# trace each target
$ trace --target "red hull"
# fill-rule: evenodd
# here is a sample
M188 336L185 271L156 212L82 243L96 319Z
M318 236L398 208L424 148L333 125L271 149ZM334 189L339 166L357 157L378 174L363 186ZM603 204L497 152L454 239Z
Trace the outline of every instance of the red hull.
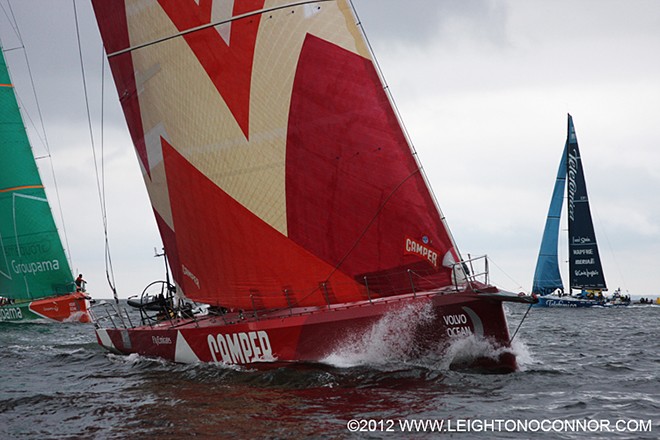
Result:
M91 321L88 311L89 307L88 298L85 294L78 292L29 301L17 302L3 305L0 309L0 321L28 321L41 320L61 322L74 322L87 323Z
M489 341L497 350L497 356L478 356L462 362L461 367L474 367L501 372L516 371L516 357L507 348L509 344L509 334L502 306L503 299L517 301L515 297L500 298L495 295L488 296L471 292L447 294L428 292L326 307L289 309L250 317L232 313L221 316L207 316L197 320L185 319L168 320L155 325L124 329L118 328L100 328L96 329L98 342L110 351L122 354L134 353L181 363L202 362L223 362L229 364L248 364L257 362L322 361L337 353L367 349L370 344L392 344L399 355L414 357L422 356L426 353L441 354L455 341L465 336L475 335Z
M31 311L45 318L56 321L63 322L74 322L87 323L91 321L88 312L88 304L86 295L80 292L76 292L70 294L61 296L32 301L29 306Z

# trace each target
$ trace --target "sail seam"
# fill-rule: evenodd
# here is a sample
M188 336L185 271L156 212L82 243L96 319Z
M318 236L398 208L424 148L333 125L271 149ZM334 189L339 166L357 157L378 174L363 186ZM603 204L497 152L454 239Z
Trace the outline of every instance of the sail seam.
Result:
M10 187L8 188L0 189L0 193L10 192L15 191L26 189L44 189L44 185L26 185L22 186Z
M192 33L200 31L209 28L236 21L265 13L293 7L301 6L314 3L323 3L335 0L308 0L306 1L301 1L269 8L265 8L221 20L216 21L189 29L164 37L144 43L133 46L108 54L107 57L109 59L116 56L131 52L136 50L163 42Z

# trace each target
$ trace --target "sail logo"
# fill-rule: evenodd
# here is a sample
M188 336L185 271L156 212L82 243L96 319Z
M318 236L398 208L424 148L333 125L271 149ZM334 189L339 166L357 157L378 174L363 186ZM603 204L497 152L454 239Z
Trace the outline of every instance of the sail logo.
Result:
M258 331L256 332L241 332L230 334L217 334L216 336L209 334L207 338L207 342L214 362L222 362L226 364L244 364L252 362L273 359L272 350L268 334L264 331Z
M572 239L572 243L575 244L587 244L592 243L592 239L589 237L573 237Z
M596 277L600 275L600 272L597 270L575 270L574 273L576 277L584 277L589 278Z
M12 260L11 264L13 271L17 274L31 274L35 275L38 273L45 272L56 271L60 269L60 265L59 260L55 259L51 261L48 260L44 261L27 263L18 263L14 260Z
M415 240L411 238L406 238L405 243L405 255L416 255L421 257L426 260L438 270L438 252L434 250L430 247L425 244Z
M197 287L199 290L200 286L200 282L198 278L184 265L182 265L183 276L184 275L190 278Z
M21 246L11 244L4 246L4 252L6 256L13 257L31 257L46 254L51 251L52 243L46 240L38 242L23 243L19 245Z
M577 173L577 158L572 154L572 150L568 157L568 214L571 221L574 221L574 216L575 202L574 197L577 190L577 184L575 180Z

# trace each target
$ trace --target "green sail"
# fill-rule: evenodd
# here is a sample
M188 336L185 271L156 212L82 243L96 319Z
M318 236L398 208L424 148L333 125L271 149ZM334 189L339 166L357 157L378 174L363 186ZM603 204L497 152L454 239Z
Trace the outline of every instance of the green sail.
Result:
M21 300L26 299L36 299L73 291L73 277L46 196L22 119L13 86L10 79L4 55L0 49L0 296Z

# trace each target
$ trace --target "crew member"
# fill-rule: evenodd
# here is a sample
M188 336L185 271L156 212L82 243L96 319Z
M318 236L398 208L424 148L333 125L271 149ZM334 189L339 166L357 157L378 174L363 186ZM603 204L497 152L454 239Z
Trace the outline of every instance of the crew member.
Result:
M85 292L86 280L85 281L82 274L79 274L75 281L76 287L76 291L79 292Z

